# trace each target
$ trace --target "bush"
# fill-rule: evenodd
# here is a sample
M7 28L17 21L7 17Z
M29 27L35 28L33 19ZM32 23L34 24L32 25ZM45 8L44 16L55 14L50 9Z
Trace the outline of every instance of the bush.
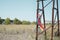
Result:
M1 25L3 21L0 16L0 23Z
M6 18L5 20L5 24L10 24L10 18Z
M22 24L22 22L16 18L13 20L14 25L15 24Z
M22 24L31 24L31 22L27 21L23 21Z
M36 24L35 20L34 22L33 20L32 24Z

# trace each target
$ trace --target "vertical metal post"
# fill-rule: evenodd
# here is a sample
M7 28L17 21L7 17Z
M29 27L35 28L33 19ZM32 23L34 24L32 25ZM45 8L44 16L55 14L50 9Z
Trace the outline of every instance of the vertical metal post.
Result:
M42 1L42 10L43 16L44 26L44 30L46 28L45 23L45 19L44 8L44 4L43 0ZM46 29L45 31L45 40L46 40Z
M39 1L37 0L37 15L36 13L37 16L36 21L37 19L36 31L36 40L38 40L38 19L39 7Z
M58 28L58 37L59 35L59 16L58 5L58 0L56 0L57 10L57 16Z
M52 13L52 29L51 36L51 40L53 40L53 33L54 21L54 0L53 0L53 4Z

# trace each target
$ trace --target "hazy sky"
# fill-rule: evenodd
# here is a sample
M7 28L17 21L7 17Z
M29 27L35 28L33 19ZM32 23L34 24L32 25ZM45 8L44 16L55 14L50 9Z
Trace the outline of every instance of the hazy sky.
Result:
M27 20L32 21L36 21L36 0L0 0L0 16L1 18L5 18L9 17L11 19L17 18L21 20ZM51 20L51 12L50 12L52 8L50 7L52 7L51 4L49 6L45 8L45 12L46 20ZM46 4L50 1L49 0L44 3L45 4ZM60 9L59 7L59 12L60 10ZM59 3L59 5L60 8L60 5ZM60 0L58 1L60 2ZM41 6L41 5L40 4L40 6ZM47 9L46 10L46 8L47 8Z

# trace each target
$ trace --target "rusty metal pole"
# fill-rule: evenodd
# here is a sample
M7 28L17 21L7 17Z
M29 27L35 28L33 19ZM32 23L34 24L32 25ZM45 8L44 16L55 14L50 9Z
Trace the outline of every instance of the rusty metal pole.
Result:
M51 31L52 29L51 36L51 40L53 40L53 33L54 21L54 0L53 0L53 4L52 13L52 27Z
M37 15L36 13L37 16L36 21L37 19L36 31L36 40L38 40L38 19L39 7L39 0L37 0Z
M58 27L58 37L59 35L59 13L58 4L58 0L56 0L57 10L57 15Z
M43 0L42 1L42 10L43 16L44 26L44 30L46 28L45 23L45 19L44 8L44 4ZM45 40L46 40L46 29L45 31Z

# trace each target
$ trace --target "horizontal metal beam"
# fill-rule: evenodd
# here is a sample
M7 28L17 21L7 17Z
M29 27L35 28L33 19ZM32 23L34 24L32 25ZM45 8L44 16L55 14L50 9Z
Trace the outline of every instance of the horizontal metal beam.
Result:
M43 11L43 9L38 9L41 11Z
M57 8L53 8L56 10L57 10Z
M43 1L47 1L45 0L37 0L37 2Z

